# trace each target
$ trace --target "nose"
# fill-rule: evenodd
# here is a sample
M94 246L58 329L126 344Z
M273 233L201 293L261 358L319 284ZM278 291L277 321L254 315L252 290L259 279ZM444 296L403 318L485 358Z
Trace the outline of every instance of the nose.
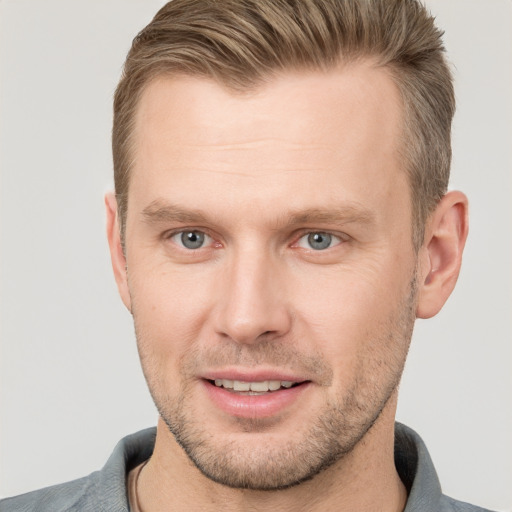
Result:
M217 303L216 330L218 334L228 337L235 342L241 344L253 344L262 339L278 338L286 334L290 329L292 321L291 311L286 299L286 285L283 272L275 258L258 251L249 251L234 256L226 267L218 290L220 299Z

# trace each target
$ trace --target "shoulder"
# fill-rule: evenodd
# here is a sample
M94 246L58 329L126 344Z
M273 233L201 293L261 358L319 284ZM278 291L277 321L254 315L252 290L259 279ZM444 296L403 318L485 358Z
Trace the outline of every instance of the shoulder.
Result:
M493 512L488 509L486 509L464 502L459 501L449 497L443 495L441 500L442 506L441 512Z
M98 471L86 477L66 483L57 485L34 491L14 497L5 499L0 501L0 512L50 512L81 511L85 512L98 510L95 498L97 495L96 485L97 487Z
M423 441L419 435L411 429L397 422L395 428L395 464L398 472L408 492L408 499L405 512L492 512L487 509L456 500L443 494L437 474L431 458Z
M156 428L150 428L124 438L118 443L109 459L102 469L82 478L65 483L49 487L0 501L0 512L129 512L126 486L126 476L131 469L150 457L153 450L156 432Z

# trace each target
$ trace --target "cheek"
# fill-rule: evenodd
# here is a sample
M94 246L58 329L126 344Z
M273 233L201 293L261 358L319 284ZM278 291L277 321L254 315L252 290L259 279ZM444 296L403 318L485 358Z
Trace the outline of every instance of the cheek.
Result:
M335 268L323 273L304 272L300 279L295 279L296 285L290 290L293 303L303 317L308 319L307 323L316 329L325 329L329 332L337 334L344 337L344 333L352 333L369 328L372 323L385 313L397 292L391 289L385 278L381 278L374 271L362 271L345 268Z
M408 282L402 277L403 283L393 279L391 273L377 272L373 270L361 271L343 269L320 278L302 281L303 287L294 291L297 301L295 302L297 322L304 333L304 338L314 344L314 348L328 361L341 380L348 382L363 360L371 356L375 359L384 358L384 352L395 349L394 342L400 334L390 336L392 332L399 331L400 317L408 291Z
M198 338L204 321L208 314L208 286L201 277L191 273L163 271L145 273L131 276L130 285L133 312L139 341L146 345L150 342L152 353L163 355L173 354L175 360L192 347Z
M184 394L183 367L190 358L197 344L205 315L200 293L195 292L189 281L159 272L157 276L148 276L134 277L131 282L132 310L139 354L143 371L155 403L164 408L169 407Z

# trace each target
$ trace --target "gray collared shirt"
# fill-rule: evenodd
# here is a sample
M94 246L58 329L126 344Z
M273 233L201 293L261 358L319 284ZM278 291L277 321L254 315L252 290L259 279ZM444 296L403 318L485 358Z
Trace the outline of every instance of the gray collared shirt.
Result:
M100 470L86 477L66 483L57 485L0 501L0 512L129 512L129 507L126 484L128 472L151 456L155 442L156 428L150 428L126 437L119 442L104 467ZM435 469L426 447L419 435L407 427L397 423L395 430L395 462L398 472L408 491L408 501L404 512L490 512L488 510L455 500L443 495Z

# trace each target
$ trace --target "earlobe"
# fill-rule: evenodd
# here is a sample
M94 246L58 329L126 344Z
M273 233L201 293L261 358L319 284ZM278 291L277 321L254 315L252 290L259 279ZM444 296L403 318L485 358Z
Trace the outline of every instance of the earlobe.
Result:
M444 196L431 216L426 228L424 244L420 251L420 261L418 291L418 304L416 314L418 318L430 318L439 312L453 290L459 274L462 260L462 255L468 231L468 198L460 191L451 191Z
M111 259L113 270L119 293L123 302L129 311L131 311L131 303L127 279L126 266L126 259L121 242L120 229L118 215L117 203L114 192L110 192L105 195L106 221L107 236L110 250Z

